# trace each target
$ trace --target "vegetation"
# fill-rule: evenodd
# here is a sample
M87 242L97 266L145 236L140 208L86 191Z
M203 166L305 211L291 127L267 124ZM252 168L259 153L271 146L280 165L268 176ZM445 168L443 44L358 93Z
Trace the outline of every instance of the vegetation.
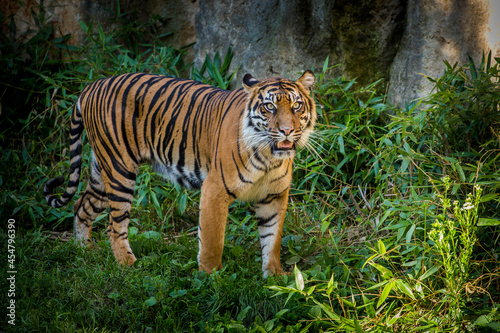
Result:
M230 71L231 49L223 56L208 57L199 70L183 63L183 52L162 45L160 37L153 38L155 19L141 25L129 19L126 27L106 34L99 25L81 23L88 39L80 47L67 44L68 36L55 39L41 9L37 14L38 29L30 40L21 43L3 34L0 40L0 94L3 117L0 121L0 213L4 221L15 219L16 326L1 324L13 331L109 332L124 331L191 332L493 332L500 330L499 138L500 60L485 54L481 64L449 65L441 78L429 78L436 89L424 100L410 102L403 108L392 107L376 89L376 83L356 90L353 80L332 77L328 58L322 69L315 69L318 81L314 93L318 106L319 122L311 147L298 153L284 234L282 260L290 275L262 279L256 221L245 204L233 203L229 216L222 271L212 275L197 271L196 255L198 244L194 233L197 223L199 193L168 185L147 166L142 166L138 179L130 230L131 245L139 261L131 268L120 267L114 260L104 229L107 213L99 218L93 232L94 246L83 250L64 234L72 229L72 208L50 209L41 194L47 179L69 172L69 115L80 90L88 83L105 76L142 71L179 76L189 72L192 78L227 88L235 74ZM2 299L6 299L8 270L0 271ZM0 229L1 247L7 250L7 226ZM88 168L89 146L84 147L84 167ZM82 178L88 180L88 169L83 169Z

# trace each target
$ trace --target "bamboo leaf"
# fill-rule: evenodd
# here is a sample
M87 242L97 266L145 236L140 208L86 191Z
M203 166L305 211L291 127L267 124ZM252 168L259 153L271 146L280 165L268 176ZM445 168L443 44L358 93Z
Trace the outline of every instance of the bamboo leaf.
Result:
M483 218L479 218L478 224L476 225L481 226L493 226L500 225L500 220L498 219Z
M327 73L326 72L328 68L329 61L329 57L328 55L323 65L323 73Z
M434 274L439 268L439 266L435 265L437 266L434 266L426 272L417 280L422 281L423 281L429 277L430 276Z
M378 241L378 245L379 253L381 254L385 254L386 252L386 248L382 240L383 239L379 239Z
M296 286L300 291L303 291L304 287L304 281L303 276L301 272L295 264L294 271L295 278Z
M390 270L378 264L371 262L369 264L381 272L382 277L387 280L394 277L393 273Z
M399 290L414 300L416 299L410 287L405 281L398 279L396 280L395 281L397 286Z
M377 308L379 308L386 299L391 291L395 284L394 280L385 285L378 302L377 304Z

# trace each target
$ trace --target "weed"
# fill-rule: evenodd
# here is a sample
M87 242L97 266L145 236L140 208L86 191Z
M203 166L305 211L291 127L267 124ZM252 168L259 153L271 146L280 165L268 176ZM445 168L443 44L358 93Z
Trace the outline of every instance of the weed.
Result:
M464 301L463 297L473 288L467 285L469 277L472 251L477 239L476 233L478 217L478 207L481 201L481 188L475 185L475 195L469 194L465 202L461 208L458 201L453 201L453 207L454 219L447 218L447 211L451 206L450 199L446 198L450 187L450 177L444 177L443 180L445 187L445 191L443 195L439 195L442 205L442 212L433 224L433 228L429 234L430 239L434 242L437 252L441 255L441 262L445 271L445 283L450 304L451 314L451 318L461 318L460 307L464 305Z

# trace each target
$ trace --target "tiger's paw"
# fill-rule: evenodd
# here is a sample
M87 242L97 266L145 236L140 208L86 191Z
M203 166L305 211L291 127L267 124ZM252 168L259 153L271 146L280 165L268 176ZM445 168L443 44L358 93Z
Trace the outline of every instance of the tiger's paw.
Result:
M117 260L121 265L126 266L132 266L137 260L135 256L132 252L127 252L123 255L120 255L116 257Z
M92 240L88 238L76 237L75 235L75 241L77 245L83 248L92 248L93 244Z
M279 275L288 274L284 272L283 271L281 265L282 264L277 264L273 265L269 264L264 270L263 268L263 277L266 278L269 276Z
M222 268L222 263L213 263L209 264L205 263L200 263L199 266L199 270L202 271L207 272L205 273L211 274L215 272L220 271Z
M102 248L95 243L96 242L88 241L85 245L87 249L95 251L93 250L99 250Z

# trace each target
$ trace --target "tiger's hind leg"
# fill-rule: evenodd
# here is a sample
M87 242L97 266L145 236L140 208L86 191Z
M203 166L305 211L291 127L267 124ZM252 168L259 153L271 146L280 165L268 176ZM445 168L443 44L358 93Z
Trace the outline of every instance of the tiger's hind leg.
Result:
M128 227L130 219L130 213L137 173L138 169L137 164L128 170L113 170L110 176L103 174L104 182L106 186L106 191L108 195L108 200L110 208L110 221L107 230L113 252L115 257L118 262L124 265L132 265L136 260L129 243L128 236Z
M77 241L83 245L90 243L92 226L94 221L108 206L108 201L103 181L100 170L94 155L92 153L91 171L91 175L84 194L74 203L74 234Z

